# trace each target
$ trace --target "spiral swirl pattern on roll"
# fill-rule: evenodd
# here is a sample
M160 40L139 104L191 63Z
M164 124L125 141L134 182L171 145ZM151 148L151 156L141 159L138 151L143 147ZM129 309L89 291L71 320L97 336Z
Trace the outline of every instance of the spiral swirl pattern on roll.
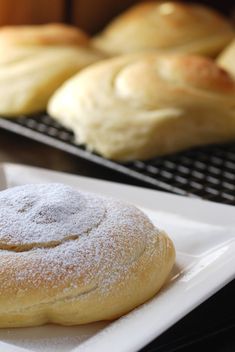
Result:
M50 322L66 325L71 325L103 320L113 319L129 311L153 296L160 288L168 276L174 261L174 247L167 235L155 228L146 215L133 206L116 200L78 191L62 184L39 184L21 186L0 192L0 327L11 327L41 325Z

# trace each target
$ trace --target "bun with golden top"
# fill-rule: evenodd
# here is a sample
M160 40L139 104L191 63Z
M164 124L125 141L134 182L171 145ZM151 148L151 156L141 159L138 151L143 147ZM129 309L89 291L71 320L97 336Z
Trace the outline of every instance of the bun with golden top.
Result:
M149 54L147 55L129 55L107 60L89 67L65 83L51 98L48 108L49 114L65 126L73 130L78 143L85 143L89 149L97 152L106 157L118 160L146 159L156 156L179 151L190 147L231 140L235 138L235 111L234 107L235 93L235 81L229 74L214 63L211 59L190 55L163 55Z
M203 5L169 1L162 2L156 1L144 2L136 5L131 8L112 21L93 41L94 46L110 54L123 54L151 50L156 50L160 52L189 53L213 56L217 54L234 38L235 34L231 24L221 15L214 10Z

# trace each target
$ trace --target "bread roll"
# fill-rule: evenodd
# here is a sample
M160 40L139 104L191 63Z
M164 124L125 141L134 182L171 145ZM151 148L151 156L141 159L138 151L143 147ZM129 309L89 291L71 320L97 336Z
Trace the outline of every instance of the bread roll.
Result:
M178 2L165 2L153 1L151 2L144 2L136 5L131 8L112 21L104 30L101 34L94 38L93 43L94 46L111 54L119 54L150 50L156 50L159 52L171 52L201 54L213 56L220 52L234 37L234 31L230 23L221 15L214 10L203 5L195 4L189 4Z
M217 59L217 61L218 65L222 67L228 71L229 73L235 77L235 39L229 46L225 48L225 50L221 53Z
M86 48L77 46L55 46L51 47L9 47L5 54L0 59L0 114L7 117L12 117L24 114L29 114L45 110L50 97L59 86L66 80L75 74L84 67L102 58L102 56L98 53Z
M39 184L37 185L27 185L9 189L0 193L0 260L0 327L4 328L40 325L47 323L56 323L64 325L82 324L100 320L109 320L119 317L154 296L166 280L174 263L175 253L173 244L166 234L156 228L142 212L133 206L116 200L82 192L61 184Z
M212 143L229 141L235 138L235 82L229 74L217 66L211 59L190 55L175 55L161 56L154 54L147 55L129 55L107 60L89 67L65 83L52 97L48 106L48 113L65 126L74 131L78 143L85 143L89 149L95 151L108 158L124 161L135 159L145 159L160 155L177 152L186 148Z
M50 97L57 88L66 80L86 66L105 57L100 52L90 47L88 36L80 30L74 27L61 24L50 24L46 25L18 26L3 27L0 31L0 49L2 52L0 59L0 115L8 117L12 117L24 114L29 114L45 110Z

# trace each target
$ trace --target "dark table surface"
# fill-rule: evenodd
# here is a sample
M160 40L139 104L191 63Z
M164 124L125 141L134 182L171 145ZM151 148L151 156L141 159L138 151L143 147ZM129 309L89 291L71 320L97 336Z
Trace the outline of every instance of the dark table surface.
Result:
M149 345L144 348L142 352L148 352L152 351L161 352L179 351L186 352L202 351L225 352L235 352L235 282L233 281L205 302L172 327ZM0 129L0 162L11 162L34 166L86 176L146 187L144 183L132 179L115 171L110 170L64 152L9 132Z

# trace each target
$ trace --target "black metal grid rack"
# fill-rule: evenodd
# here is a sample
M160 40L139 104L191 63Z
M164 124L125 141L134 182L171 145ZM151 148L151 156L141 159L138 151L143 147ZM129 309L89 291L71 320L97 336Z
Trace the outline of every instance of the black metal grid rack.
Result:
M8 119L0 118L0 127L28 137L63 150L86 159L117 171L139 180L143 181L153 188L164 190L184 195L190 195L222 203L231 204L235 205L235 144L216 145L194 149L168 156L153 159L146 161L136 161L125 163L120 163L108 160L96 154L89 152L82 146L77 146L74 142L73 133L65 129L45 114L39 114L31 117L22 116L14 119Z

